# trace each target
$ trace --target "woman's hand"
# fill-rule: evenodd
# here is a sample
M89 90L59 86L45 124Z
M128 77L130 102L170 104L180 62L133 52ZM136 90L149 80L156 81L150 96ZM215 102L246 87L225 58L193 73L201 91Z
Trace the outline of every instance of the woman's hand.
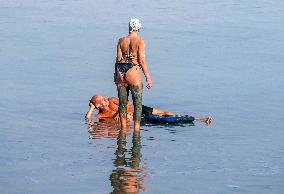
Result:
M149 89L151 89L153 85L151 78L149 78L146 80L147 84L146 87Z
M93 104L94 103L89 102L89 111L86 113L85 118L91 118L92 112L94 111L95 107Z
M95 109L95 105L93 103L89 102L89 108L91 109Z

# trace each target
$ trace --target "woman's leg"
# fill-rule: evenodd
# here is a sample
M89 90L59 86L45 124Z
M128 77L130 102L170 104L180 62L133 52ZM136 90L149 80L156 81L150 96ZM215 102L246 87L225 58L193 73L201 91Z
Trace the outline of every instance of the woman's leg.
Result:
M119 100L119 113L121 125L122 130L128 129L127 128L127 109L128 97L129 91L128 87L124 84L118 84L117 87L118 94Z
M213 122L213 118L210 116L209 116L205 118L195 118L196 121L200 121L205 123L209 125Z
M153 108L153 110L152 114L156 115L167 116L172 116L176 114L166 111L160 110L156 108Z
M134 66L127 71L126 76L126 80L130 88L132 95L133 104L134 108L134 112L133 116L134 122L134 130L140 130L140 125L142 110L142 78L141 74L140 69L138 66Z
M130 89L131 91L132 97L134 108L134 113L133 117L134 121L134 130L140 130L140 126L142 110L142 86L138 87L140 86L134 85L130 85Z

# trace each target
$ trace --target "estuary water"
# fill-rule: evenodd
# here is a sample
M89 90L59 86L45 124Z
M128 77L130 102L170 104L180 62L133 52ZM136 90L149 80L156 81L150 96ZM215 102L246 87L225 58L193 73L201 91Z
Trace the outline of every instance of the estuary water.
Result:
M89 194L128 193L229 194L284 194L284 129L283 125L284 111L284 1L278 0L204 0L158 1L72 0L0 0L0 121L1 125L0 148L0 189L2 194L45 194L78 193ZM192 125L159 125L143 123L141 133L133 133L133 129L125 133L119 132L117 126L100 124L94 117L93 122L87 123L84 118L88 105L88 101L93 95L99 93L108 96L117 96L113 78L117 39L127 34L129 19L135 17L141 20L143 27L139 35L145 40L148 67L151 73L154 85L151 90L144 89L144 104L175 112L201 117L210 115L215 119L211 126L196 122Z

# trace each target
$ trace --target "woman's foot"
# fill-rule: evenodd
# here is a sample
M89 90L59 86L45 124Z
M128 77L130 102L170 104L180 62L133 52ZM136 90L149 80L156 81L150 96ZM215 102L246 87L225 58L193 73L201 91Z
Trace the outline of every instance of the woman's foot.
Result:
M213 122L213 118L210 116L206 118L205 122L208 126L209 125Z
M203 122L207 124L208 125L209 125L213 122L213 118L210 116L206 117L208 118L195 118L195 120Z

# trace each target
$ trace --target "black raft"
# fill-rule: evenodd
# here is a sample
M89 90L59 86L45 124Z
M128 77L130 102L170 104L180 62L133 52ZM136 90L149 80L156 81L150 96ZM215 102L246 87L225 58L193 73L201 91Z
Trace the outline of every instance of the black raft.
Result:
M194 117L187 115L175 115L165 116L150 114L143 114L143 118L146 120L153 122L164 123L187 123L192 122L196 119Z

